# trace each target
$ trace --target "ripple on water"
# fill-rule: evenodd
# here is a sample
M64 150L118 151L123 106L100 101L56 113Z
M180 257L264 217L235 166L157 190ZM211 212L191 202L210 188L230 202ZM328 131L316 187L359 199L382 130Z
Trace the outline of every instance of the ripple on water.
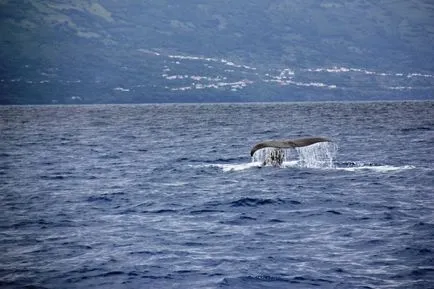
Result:
M301 104L256 104L230 105L100 106L0 107L1 134L0 171L0 253L0 287L9 288L321 288L430 288L433 283L434 226L432 220L432 179L434 173L430 151L432 115L432 103L305 103ZM326 150L294 152L281 168L265 167L252 161L249 155L250 145L262 139L299 137L306 134L330 136L340 147L334 156ZM261 120L252 124L252 117Z

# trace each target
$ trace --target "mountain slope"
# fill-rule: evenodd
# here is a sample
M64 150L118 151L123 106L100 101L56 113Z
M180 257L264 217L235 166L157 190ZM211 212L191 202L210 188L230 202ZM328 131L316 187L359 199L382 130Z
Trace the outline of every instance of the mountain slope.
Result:
M0 2L1 55L0 78L2 90L0 103L72 103L222 101L309 100L421 98L431 98L434 90L434 62L432 50L434 42L434 2L421 0L403 1L300 1L221 1L211 3L201 0L194 0L184 4L171 1L82 1L60 1L48 0L4 1Z

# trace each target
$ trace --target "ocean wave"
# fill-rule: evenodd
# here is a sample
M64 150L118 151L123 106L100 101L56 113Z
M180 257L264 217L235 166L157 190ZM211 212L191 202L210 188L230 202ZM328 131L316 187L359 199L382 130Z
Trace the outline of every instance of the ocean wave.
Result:
M360 165L362 166L346 167L337 167L336 169L340 170L349 171L355 172L358 171L368 170L377 172L382 173L392 172L397 171L414 169L415 167L416 166L408 165L401 166L385 165Z
M305 166L303 162L297 161L286 161L277 169L315 169L333 171L348 171L353 172L368 171L372 171L382 173L392 172L396 171L407 170L415 169L416 167L412 165L404 165L400 166L388 165L383 165L374 163L352 162L344 162L339 164L345 164L342 166L337 165L329 166L317 166L313 167ZM271 166L265 166L260 162L249 162L247 163L228 164L216 163L212 164L190 165L191 167L202 168L216 168L220 169L224 172L234 172L248 170L255 168L257 169L264 168L274 168Z
M241 198L235 201L232 201L230 205L233 207L243 207L245 206L250 207L254 207L266 205L284 203L284 201L280 199L271 199L255 198L248 197L244 198Z
M313 286L321 288L327 287L328 288L333 281L327 279L319 278L313 278L302 276L296 276L292 277L286 276L259 275L248 276L244 276L229 278L224 278L220 284L222 286L227 286L236 288L240 287L255 288L305 288L305 286ZM304 287L299 287L301 285Z

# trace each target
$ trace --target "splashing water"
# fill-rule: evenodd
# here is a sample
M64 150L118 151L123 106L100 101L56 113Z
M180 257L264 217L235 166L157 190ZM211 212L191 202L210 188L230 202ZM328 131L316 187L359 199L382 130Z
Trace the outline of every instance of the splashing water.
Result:
M287 149L265 148L257 151L252 158L252 163L260 163L267 166L279 166L281 167L294 166L306 168L331 168L335 167L334 162L338 147L334 142L323 142L321 143L317 143L309 146L292 149ZM277 154L284 160L281 163L275 162L276 154Z
M238 164L231 163L219 164L212 164L190 165L193 167L216 167L221 169L225 172L241 171L257 167L270 166L285 168L300 168L331 169L343 171L355 172L372 171L381 173L385 173L413 169L416 167L412 165L395 166L391 165L358 162L336 162L335 159L337 154L338 148L337 144L332 142L321 142L309 146L293 149L287 149L265 148L257 150L251 159L251 162Z
M335 167L334 162L337 153L338 147L336 143L330 142L327 143L323 142L324 143L319 143L309 146L305 147L295 148L299 156L299 167L316 168L331 168Z
M259 162L268 165L274 165L277 163L277 159L275 162L275 157L282 158L282 162L287 162L291 160L293 160L296 155L295 151L291 149L278 149L269 147L258 150L255 153L252 157L252 162L256 163Z

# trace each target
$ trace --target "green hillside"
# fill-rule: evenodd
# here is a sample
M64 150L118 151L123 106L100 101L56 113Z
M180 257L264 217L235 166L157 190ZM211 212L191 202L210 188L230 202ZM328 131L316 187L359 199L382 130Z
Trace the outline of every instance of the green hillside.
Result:
M391 98L396 95L406 95L410 97L432 97L433 88L434 60L432 50L434 42L434 3L430 1L313 1L222 1L214 2L194 0L184 4L174 1L4 1L0 2L0 29L1 57L0 74L2 88L1 103L104 102L226 101L234 101L369 98ZM225 77L228 83L235 83L245 79L247 84L240 90L228 85L209 86L190 82L191 89L179 90L165 70L191 76L198 75L210 78ZM334 67L359 69L375 73L360 73L356 70L319 76L306 70ZM297 71L284 86L268 80L285 69ZM337 86L337 89L321 90L321 85L304 85L317 82ZM196 61L184 58L174 62L173 56L199 57ZM206 61L206 57L225 61ZM404 78L398 74L416 76ZM392 77L379 77L382 73Z

